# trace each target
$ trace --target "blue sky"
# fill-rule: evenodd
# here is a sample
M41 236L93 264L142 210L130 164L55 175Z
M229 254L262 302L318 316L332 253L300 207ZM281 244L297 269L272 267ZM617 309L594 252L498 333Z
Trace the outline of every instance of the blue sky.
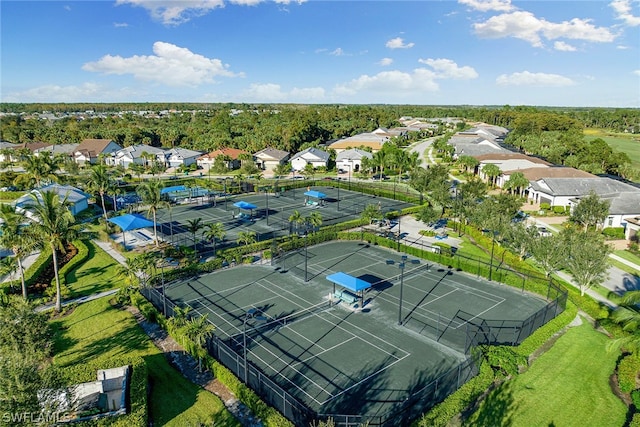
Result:
M0 1L0 102L219 102L462 105L516 105L614 107L640 107L640 0L586 1L563 1L543 0L524 2L504 0L385 1L197 0Z

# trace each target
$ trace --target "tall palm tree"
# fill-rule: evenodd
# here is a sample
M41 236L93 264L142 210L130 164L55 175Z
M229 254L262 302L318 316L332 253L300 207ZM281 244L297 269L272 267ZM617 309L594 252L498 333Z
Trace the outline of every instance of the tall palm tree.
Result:
M53 191L44 191L31 194L34 204L32 208L35 217L35 221L32 225L36 234L42 242L47 241L52 252L55 279L56 283L56 298L55 309L57 312L61 311L61 295L60 282L58 270L58 251L64 254L66 245L78 235L78 225L76 225L74 216L68 208L68 203L67 198L61 199L57 193Z
M213 242L213 255L215 258L216 252L216 244L217 240L222 240L225 236L225 230L223 224L220 222L216 223L211 223L206 225L206 229L203 233L204 237L209 241Z
M323 220L321 215L320 212L315 211L310 214L310 216L306 218L306 222L315 230L319 229L319 228L322 224Z
M37 239L33 232L33 228L25 225L27 219L24 211L18 210L13 205L4 204L0 206L0 246L11 249L14 254L20 276L22 292L23 298L27 299L27 290L24 277L24 269L22 265L22 260L40 245L41 241Z
M296 231L298 230L300 224L304 223L305 219L304 218L298 210L295 210L290 216L288 219L289 223L295 225Z
M212 336L215 329L214 325L208 321L206 313L205 315L194 318L188 321L186 325L186 334L189 338L189 339L195 343L197 347L196 352L197 352L199 372L202 372L201 356L202 350L207 340Z
M197 250L196 233L205 226L202 223L202 218L194 218L196 219L191 219L187 221L187 225L186 229L190 232L192 233L193 243L194 247L194 251L197 256Z
M91 173L88 184L91 190L97 192L100 196L104 219L106 228L108 219L105 202L105 194L111 190L113 186L110 174L107 168L104 164L100 164L91 168Z
M143 204L147 206L148 212L153 215L154 231L154 240L157 247L159 243L157 235L157 213L160 208L169 206L168 202L162 199L161 192L162 184L158 181L149 181L138 186L136 190L141 199Z

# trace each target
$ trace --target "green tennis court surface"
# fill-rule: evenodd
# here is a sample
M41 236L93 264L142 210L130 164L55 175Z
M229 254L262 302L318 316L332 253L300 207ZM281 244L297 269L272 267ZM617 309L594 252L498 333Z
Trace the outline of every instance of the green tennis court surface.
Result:
M193 246L193 235L187 228L189 220L201 218L203 224L222 222L225 229L226 238L219 248L237 240L239 233L245 231L254 231L258 241L284 236L290 233L294 226L288 219L296 210L305 218L316 212L322 216L322 226L331 225L359 218L367 205L372 204L379 206L382 212L397 211L414 205L405 202L327 186L315 186L304 188L292 189L279 193L240 195L226 198L204 199L199 203L187 205L176 205L169 209L160 209L157 214L158 233L165 241L177 244ZM312 199L304 195L308 188L319 191L326 195L321 204L314 205L309 203ZM197 233L196 240L200 253L206 252L211 245L200 238L201 233ZM247 210L239 209L233 205L240 200L255 205L257 209Z
M216 335L256 367L255 374L250 368L249 379L263 374L318 414L359 414L369 418L395 411L419 390L429 389L425 399L440 400L467 380L472 372L460 372L460 366L466 359L467 323L488 320L509 322L524 320L548 304L544 299L435 265L428 264L422 259L419 265L407 261L404 271L397 267L402 254L382 248L354 242L333 242L311 247L307 250L306 283L304 248L275 266L240 266L171 284L166 289L167 298L180 306L190 306L196 314L206 314L216 327ZM369 282L372 286L364 295L364 305L330 302L334 286L325 277L336 272L344 272ZM422 402L418 409L430 406L429 402ZM242 359L235 362L241 373ZM437 377L440 381L434 391L433 382ZM399 304L402 287L402 310Z

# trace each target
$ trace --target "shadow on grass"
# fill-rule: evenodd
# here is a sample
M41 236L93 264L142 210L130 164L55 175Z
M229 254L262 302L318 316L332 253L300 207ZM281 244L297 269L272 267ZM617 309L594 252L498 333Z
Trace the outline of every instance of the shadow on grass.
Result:
M106 255L102 250L98 251L93 242L87 241L86 243L88 250L87 262L82 264L73 270L66 274L65 279L68 287L71 292L71 297L75 298L100 292L111 289L117 286L116 276L114 275L116 262ZM110 277L104 277L108 273L112 273ZM87 264L90 267L86 268Z
M490 392L485 398L476 412L470 417L465 420L465 425L498 426L508 427L513 424L512 416L518 409L518 405L514 400L513 393L510 382L506 382L501 385Z

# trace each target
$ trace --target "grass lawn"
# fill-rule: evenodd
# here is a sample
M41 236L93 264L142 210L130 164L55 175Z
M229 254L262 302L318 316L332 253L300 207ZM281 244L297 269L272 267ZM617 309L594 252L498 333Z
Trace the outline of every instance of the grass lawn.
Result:
M591 141L597 138L603 139L614 151L626 153L631 160L634 167L640 167L640 138L638 135L634 135L622 133L614 133L600 129L585 129L584 133L586 141Z
M117 356L128 355L142 357L147 364L150 377L151 393L149 400L149 413L154 425L163 426L209 425L234 426L239 425L217 397L187 380L169 365L163 354L157 349L138 325L131 314L110 305L107 297L77 306L72 313L63 318L51 321L55 331L54 342L54 363L62 367L82 363L104 360Z
M491 393L465 425L508 425L512 427L547 426L624 426L627 408L612 392L609 386L609 377L614 370L618 352L608 353L605 348L608 338L595 330L587 322L580 326L571 328L557 341L551 349L536 360L526 372L505 383Z
M67 286L71 292L70 298L74 298L121 287L123 282L122 278L117 276L117 268L119 264L110 256L94 243L90 240L84 240L89 250L89 254L87 261L74 270L70 271L66 276Z

